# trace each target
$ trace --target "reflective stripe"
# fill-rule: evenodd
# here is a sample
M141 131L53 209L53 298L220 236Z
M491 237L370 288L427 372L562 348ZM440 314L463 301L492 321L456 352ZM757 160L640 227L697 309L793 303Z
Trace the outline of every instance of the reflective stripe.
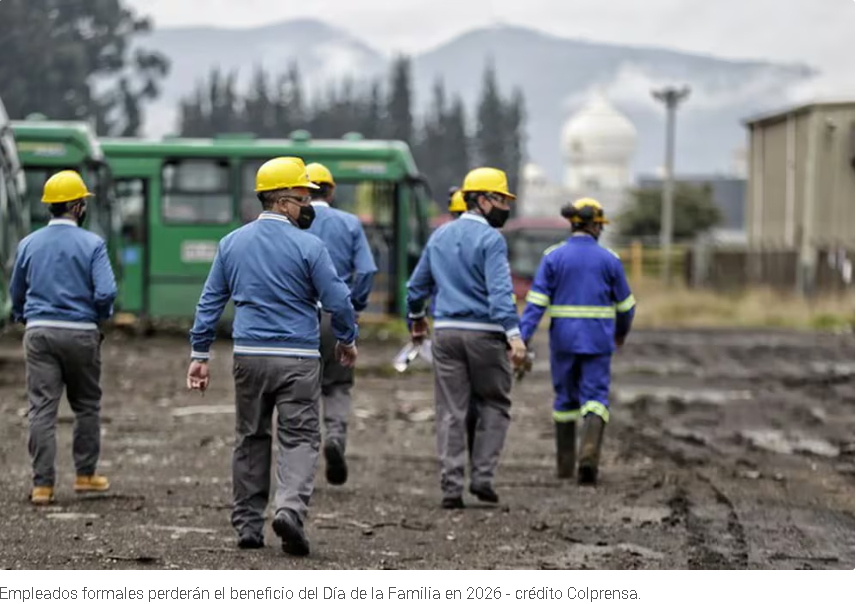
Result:
M558 243L547 248L543 253L544 257L548 255L552 252L566 244L566 243L567 242L563 241L559 243Z
M634 297L631 293L625 300L616 304L615 307L618 312L627 312L635 306L636 302Z
M279 356L305 358L319 358L321 354L317 351L302 349L247 346L233 346L233 353L236 355L253 356Z
M570 423L577 420L580 416L580 410L573 410L569 411L553 411L553 418L554 422L559 423Z
M501 325L486 323L452 320L439 320L435 321L434 326L435 331L443 329L454 329L491 332L505 333L505 331Z
M603 319L614 319L616 312L614 306L583 306L561 305L554 305L549 307L549 313L551 317L558 318L580 318Z
M37 328L51 328L75 330L88 331L98 330L98 326L96 323L88 322L79 322L50 320L33 320L27 322L26 329Z
M546 307L550 305L550 300L549 296L530 290L526 297L526 301L539 306Z
M584 404L581 411L583 416L590 414L594 414L601 417L605 423L609 422L610 413L608 408L600 402L591 400Z

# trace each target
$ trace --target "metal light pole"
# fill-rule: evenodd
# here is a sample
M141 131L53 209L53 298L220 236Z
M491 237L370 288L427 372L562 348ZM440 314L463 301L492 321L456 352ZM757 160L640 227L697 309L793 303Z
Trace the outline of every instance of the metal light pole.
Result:
M671 251L674 217L674 167L676 111L679 104L689 96L691 90L687 85L680 88L666 87L652 91L652 97L665 104L667 112L665 174L662 193L661 222L660 240L662 259L662 275L665 285L669 286L671 278L671 264L672 256Z

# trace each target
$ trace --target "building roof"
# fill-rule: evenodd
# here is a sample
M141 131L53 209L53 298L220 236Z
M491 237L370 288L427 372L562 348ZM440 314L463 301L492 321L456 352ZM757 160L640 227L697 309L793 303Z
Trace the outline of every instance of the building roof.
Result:
M841 99L837 100L832 100L808 102L792 105L786 107L757 114L741 120L745 126L750 126L759 123L778 120L790 115L805 112L817 107L833 107L854 106L854 100L850 99Z

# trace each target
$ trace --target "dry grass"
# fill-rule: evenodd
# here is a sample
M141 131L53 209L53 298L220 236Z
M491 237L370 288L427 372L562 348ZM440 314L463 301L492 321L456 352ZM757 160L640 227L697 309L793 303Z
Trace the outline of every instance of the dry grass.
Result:
M791 294L784 294L761 288L738 293L720 293L704 290L691 290L681 287L666 289L654 280L634 284L634 293L638 304L634 326L642 328L688 327L765 327L803 329L853 329L856 309L853 290L838 296L827 295L808 301Z

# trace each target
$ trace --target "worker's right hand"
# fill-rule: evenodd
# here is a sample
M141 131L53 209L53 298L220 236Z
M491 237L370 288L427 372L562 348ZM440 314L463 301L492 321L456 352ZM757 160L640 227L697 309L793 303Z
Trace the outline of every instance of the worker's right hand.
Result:
M527 355L527 347L521 337L515 337L509 341L510 349L508 353L509 357L515 368L519 367L526 361Z
M208 363L196 360L193 360L189 367L187 375L187 386L189 390L198 390L204 393L209 384L209 370Z
M427 318L420 318L412 321L411 329L410 332L413 343L418 345L421 344L424 339L428 337L429 333L429 328Z
M355 366L358 354L356 344L350 345L346 345L340 342L338 342L336 346L336 358L339 364L350 369Z

